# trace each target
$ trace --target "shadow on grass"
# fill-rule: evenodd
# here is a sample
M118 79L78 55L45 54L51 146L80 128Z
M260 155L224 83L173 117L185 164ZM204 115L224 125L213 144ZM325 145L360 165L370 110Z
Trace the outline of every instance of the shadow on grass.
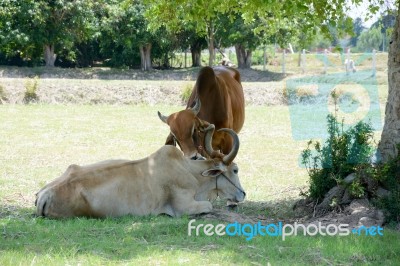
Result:
M228 223L229 219L214 219L218 216L201 215L194 217L185 216L180 218L173 218L166 216L147 216L143 217L127 216L118 218L96 219L78 218L57 220L38 217L34 214L34 208L29 208L2 204L0 208L0 228L2 228L0 248L2 252L32 253L31 256L59 256L75 258L82 255L87 256L95 256L102 260L113 261L128 260L156 256L164 256L166 252L178 252L190 257L195 257L210 253L231 254L223 260L227 263L238 263L242 255L235 256L232 252L241 245L248 245L247 241L243 238L220 237L216 236L208 237L204 235L198 237L188 236L188 222L194 218L198 221L206 223ZM224 214L231 218L239 217L246 218L256 222L257 217L264 220L269 213L275 213L277 209L273 202L245 202L232 211L224 207L225 201L214 202L215 208L214 214ZM290 203L277 203L284 207Z
M200 218L218 220L229 222L234 222L236 218L240 222L252 222L256 223L260 220L266 222L282 221L289 222L293 220L294 218L293 206L298 199L289 199L285 200L263 201L247 201L247 200L243 203L238 204L238 206L233 208L227 207L225 205L225 201L219 200L213 203L214 208L213 213L199 216Z
M33 216L33 208L1 205L0 210L0 230L1 238L0 245L1 261L25 264L35 261L40 264L94 264L130 262L152 264L177 264L181 263L200 264L209 263L229 265L236 264L250 264L257 263L263 265L272 262L286 261L291 264L351 263L355 254L361 259L360 263L381 260L391 260L389 254L394 254L393 245L398 239L398 235L390 234L384 239L358 239L353 237L341 238L308 238L304 237L288 239L284 241L278 237L257 237L248 242L244 236L207 236L203 234L188 236L188 222L195 217L197 223L227 224L227 222L208 218L204 215L193 217L172 218L167 216L147 216L143 217L127 216L118 218L96 219L80 218L57 220ZM256 221L258 219L279 219L285 215L290 215L290 210L284 210L292 204L293 200L273 202L244 202L234 211L229 213ZM386 241L389 243L388 250L380 250L371 255L371 249L381 247ZM223 201L215 203L217 212L226 212ZM353 246L352 251L347 248Z
M31 208L23 207L18 205L8 204L0 204L0 219L20 219L33 218L35 217L34 210Z

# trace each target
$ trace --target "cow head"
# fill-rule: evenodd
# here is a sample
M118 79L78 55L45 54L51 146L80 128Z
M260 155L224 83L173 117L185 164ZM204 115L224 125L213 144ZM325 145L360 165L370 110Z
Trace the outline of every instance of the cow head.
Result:
M186 157L188 158L195 159L202 157L199 149L202 145L201 137L206 127L209 126L209 123L205 121L198 118L197 115L199 113L201 106L200 100L197 100L194 106L191 108L174 113L168 116L164 116L159 111L158 114L159 118L170 127L170 133L166 141L165 145L174 145L178 144Z
M213 199L217 197L228 200L228 205L233 205L244 200L246 194L240 183L238 175L239 168L233 161L239 150L239 139L236 133L231 129L224 128L217 131L224 131L233 137L233 149L226 155L222 154L218 151L213 150L211 142L215 127L212 123L204 130L206 131L204 144L206 152L212 157L212 166L202 172L203 176L211 177L215 179L215 183L209 184L214 188L208 196L208 199Z

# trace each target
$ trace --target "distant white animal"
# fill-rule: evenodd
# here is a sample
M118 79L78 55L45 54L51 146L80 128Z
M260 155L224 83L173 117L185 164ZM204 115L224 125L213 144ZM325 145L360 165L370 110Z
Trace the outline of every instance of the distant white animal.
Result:
M354 61L351 59L345 59L345 62L344 63L346 68L346 72L353 72L353 73L357 71L355 65Z

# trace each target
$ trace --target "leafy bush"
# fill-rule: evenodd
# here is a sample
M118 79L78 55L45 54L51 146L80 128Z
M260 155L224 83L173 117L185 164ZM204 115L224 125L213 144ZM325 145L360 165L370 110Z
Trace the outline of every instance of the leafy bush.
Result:
M327 115L328 129L328 138L323 146L318 142L309 141L308 146L302 153L302 163L306 166L310 179L310 185L308 193L304 193L314 200L323 198L328 191L338 184L343 184L342 180L351 173L356 173L356 178L349 186L349 192L353 198L360 198L368 195L377 198L373 201L378 207L384 211L387 222L400 222L400 154L392 160L383 164L371 165L370 160L373 150L372 142L373 134L372 128L369 123L359 122L355 126L343 131L344 123L339 123L333 115ZM377 197L377 190L380 185L387 188L389 192L387 196L381 196ZM397 149L400 150L400 144Z
M37 90L39 86L39 79L36 75L33 79L28 79L25 84L25 92L23 101L27 104L29 103L36 102L40 99L39 98L37 94Z
M358 179L350 184L349 189L350 195L354 198L362 198L365 194L365 189L364 187Z
M371 125L361 121L354 126L345 131L343 129L345 122L339 123L333 115L327 115L328 129L328 138L322 147L320 142L309 141L308 146L302 153L302 162L305 166L308 172L310 179L310 186L308 194L312 199L322 199L327 192L348 175L356 171L358 165L369 163L373 150L372 143L373 131ZM354 190L355 196L359 197L363 190L355 184ZM312 147L316 151L312 152Z

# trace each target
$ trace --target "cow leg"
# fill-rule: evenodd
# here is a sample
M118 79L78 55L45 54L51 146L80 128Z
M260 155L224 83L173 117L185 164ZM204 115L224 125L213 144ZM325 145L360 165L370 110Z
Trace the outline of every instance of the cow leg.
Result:
M85 212L81 215L83 207L85 206L83 201L85 200L81 195L76 193L75 187L72 188L67 185L57 184L40 191L37 195L37 215L40 216L55 218L63 218L77 216L85 216Z
M176 216L180 216L186 214L191 215L195 214L208 213L212 211L212 204L208 201L195 201L194 198L194 192L189 190L181 189L180 189L174 192L173 206L174 210Z
M52 190L48 188L44 190L41 190L37 195L37 196L35 204L37 206L37 210L36 212L37 216L47 216L49 207L53 196Z

